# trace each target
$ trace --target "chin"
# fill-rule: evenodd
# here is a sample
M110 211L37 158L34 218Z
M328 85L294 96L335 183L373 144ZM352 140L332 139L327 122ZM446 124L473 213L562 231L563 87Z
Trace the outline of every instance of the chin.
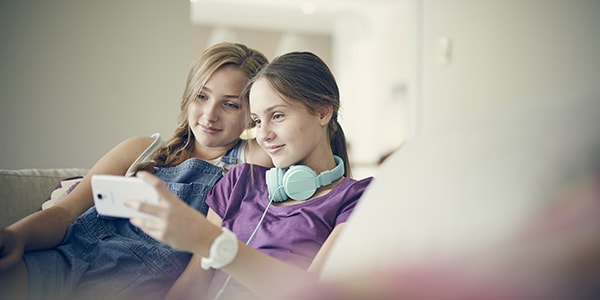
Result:
M273 161L273 163L274 167L281 168L286 167L284 166L280 163Z
M286 165L285 165L283 160L275 158L277 157L271 157L271 159L273 163L274 167L281 168L286 167Z
M287 161L280 160L278 161L272 158L274 166L278 168L285 168L290 166L294 164L294 163Z
M223 146L224 143L221 141L217 140L213 138L202 137L198 139L197 137L196 141L197 143L205 147L218 147Z

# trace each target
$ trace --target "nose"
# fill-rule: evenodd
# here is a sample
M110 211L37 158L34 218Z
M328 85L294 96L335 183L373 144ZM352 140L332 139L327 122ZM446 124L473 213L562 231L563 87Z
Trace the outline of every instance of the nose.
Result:
M263 122L261 125L256 128L256 136L258 141L269 141L273 139L275 135L271 128L267 123L268 122Z
M210 122L214 122L218 120L218 109L217 104L212 101L207 101L203 107L202 110L202 118L207 121Z

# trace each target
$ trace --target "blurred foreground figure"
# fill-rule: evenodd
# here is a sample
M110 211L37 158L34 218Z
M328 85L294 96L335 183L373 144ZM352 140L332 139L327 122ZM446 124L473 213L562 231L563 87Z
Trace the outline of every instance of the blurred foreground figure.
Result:
M532 220L531 224L512 239L487 252L475 252L468 255L444 256L406 263L393 263L393 258L387 267L379 267L358 273L354 272L305 290L298 299L305 297L312 299L364 299L483 300L536 300L599 299L600 293L600 176L575 187ZM307 297L306 290L311 292Z
M291 293L303 299L520 299L600 299L600 120L597 116L600 110L599 92L566 100L525 104L471 117L463 123L421 133L388 158L363 196L326 262L320 283Z

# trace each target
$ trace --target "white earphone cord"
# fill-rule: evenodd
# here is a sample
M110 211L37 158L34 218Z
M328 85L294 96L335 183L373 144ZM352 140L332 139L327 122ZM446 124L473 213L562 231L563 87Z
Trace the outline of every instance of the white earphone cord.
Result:
M248 239L245 244L248 245L251 241L255 235L264 219L269 208L273 200L269 200L268 204L265 209L262 215L252 233ZM217 300L221 295L224 291L231 278L231 275L228 275L228 276L224 283L222 287L216 294L213 300Z

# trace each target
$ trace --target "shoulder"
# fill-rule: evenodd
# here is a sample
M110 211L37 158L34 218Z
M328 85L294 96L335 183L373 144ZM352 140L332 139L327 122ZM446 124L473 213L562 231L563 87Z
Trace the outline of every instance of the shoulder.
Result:
M233 167L226 173L226 177L237 178L247 176L256 176L259 178L264 177L265 172L270 168L266 167L249 163L242 163Z
M358 201L362 196L364 192L368 187L372 180L372 176L367 178L361 179L359 180L351 178L346 178L335 187L330 194L333 195L330 197L336 198L343 203L350 203Z
M134 175L135 171L136 165L143 163L149 160L150 158L163 143L160 134L156 133L150 136L141 136L130 138L131 143L136 145L143 149L140 153L139 149L134 152L139 154L136 159L132 162L130 166L126 172L126 176L130 176Z
M222 201L219 199L230 199L227 201L232 201L231 199L252 199L247 195L255 193L264 187L266 189L265 180L265 175L267 168L261 166L243 163L233 167L225 173L222 179L218 181L214 188L213 187L210 191L211 196L207 197L206 201L212 209L213 208L221 216L222 211L216 209L216 202Z
M91 173L110 174L116 174L125 175L128 169L145 150L155 142L156 138L155 136L135 136L123 140L102 156L93 166L90 171Z
M218 184L222 187L226 187L227 189L231 189L235 187L239 188L240 187L244 188L255 187L258 182L266 182L265 175L268 168L262 166L244 163L234 166L225 173L223 177Z
M139 150L140 152L154 144L160 141L160 136L156 136L152 135L153 136L136 136L128 138L119 143L117 147L130 149L133 150Z
M111 149L105 156L106 158L110 159L114 159L125 162L129 165L132 162L141 154L154 143L156 137L150 136L135 136L123 140Z
M364 192L372 181L372 177L362 179L358 180L350 178L345 178L337 187L336 191L334 192L332 197L334 201L330 201L339 203L340 208L338 209L336 217L336 224L340 224L346 222L354 209L361 199Z
M368 177L361 179L345 178L340 184L340 188L358 193L362 193L369 186L373 179L373 177Z
M249 139L245 144L245 162L255 165L267 167L273 167L272 161L268 154L260 147L256 139Z
M357 201L360 199L365 190L366 190L372 179L371 177L359 180L351 178L345 178L340 182L328 193L324 196L331 205L347 205Z

